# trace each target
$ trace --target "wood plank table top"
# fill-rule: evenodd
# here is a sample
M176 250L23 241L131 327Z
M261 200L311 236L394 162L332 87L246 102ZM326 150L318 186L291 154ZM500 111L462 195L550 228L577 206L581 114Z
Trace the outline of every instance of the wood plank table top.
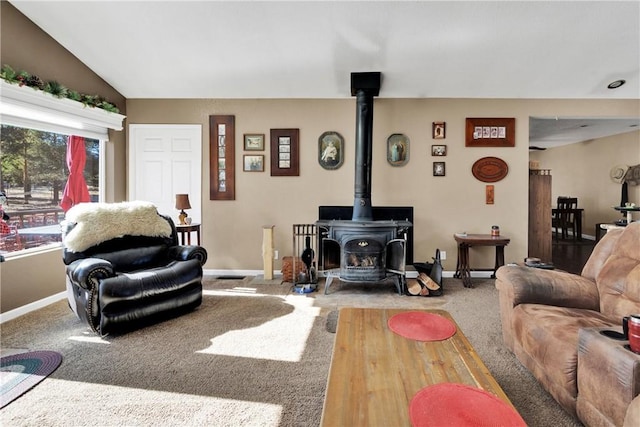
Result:
M410 401L419 390L430 385L446 382L460 383L481 388L495 395L512 406L512 404L448 312L441 310L374 309L359 308L342 308L340 312L324 404L321 425L327 427L350 426L410 426L409 409ZM405 338L391 331L387 325L390 317L406 311L421 311L440 315L455 323L457 331L451 338L442 341L422 342Z

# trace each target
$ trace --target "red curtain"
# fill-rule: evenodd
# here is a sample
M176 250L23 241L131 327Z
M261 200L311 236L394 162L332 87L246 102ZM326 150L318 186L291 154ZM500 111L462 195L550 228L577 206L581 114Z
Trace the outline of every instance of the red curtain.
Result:
M90 202L90 197L85 179L83 173L86 161L86 155L84 138L75 135L68 138L66 159L68 168L70 173L64 191L62 200L60 205L65 212L78 203L86 202Z

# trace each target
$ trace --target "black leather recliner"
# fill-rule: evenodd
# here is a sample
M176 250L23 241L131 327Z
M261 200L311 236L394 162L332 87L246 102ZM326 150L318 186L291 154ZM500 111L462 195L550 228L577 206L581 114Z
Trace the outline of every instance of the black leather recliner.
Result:
M194 245L186 246L179 245L175 226L171 218L158 214L156 210L154 221L160 217L169 224L170 235L124 235L106 240L81 251L73 251L66 243L66 239L79 223L67 219L63 225L63 260L66 266L68 301L71 309L97 333L101 335L134 329L188 312L200 305L202 300L202 268L207 258L207 252L203 247ZM128 214L126 210L119 212L119 219ZM118 234L118 230L110 229L110 233ZM90 204L99 209L102 204Z

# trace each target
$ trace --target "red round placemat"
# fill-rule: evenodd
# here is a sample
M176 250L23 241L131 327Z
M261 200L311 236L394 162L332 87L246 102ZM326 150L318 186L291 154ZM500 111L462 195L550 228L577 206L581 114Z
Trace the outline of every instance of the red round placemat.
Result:
M436 341L448 339L456 333L456 327L452 322L444 317L436 314L421 312L404 312L392 316L388 321L388 327L397 334L407 338L419 341Z
M413 427L468 426L527 426L520 415L509 405L494 395L481 389L461 384L451 383L442 383L421 389L411 400L409 410L411 423Z

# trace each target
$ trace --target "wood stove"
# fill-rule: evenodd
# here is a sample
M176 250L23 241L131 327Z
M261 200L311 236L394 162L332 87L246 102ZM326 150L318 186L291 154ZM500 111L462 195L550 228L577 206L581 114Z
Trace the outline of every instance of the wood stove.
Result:
M380 282L389 278L393 279L399 294L403 294L406 285L405 268L407 241L407 235L412 226L409 220L374 220L371 199L371 186L373 98L378 95L381 83L381 72L351 73L351 92L356 98L356 142L354 200L351 220L319 219L316 223L318 231L319 246L322 252L319 265L326 275L325 292L326 294L333 279L337 276L340 280L355 282Z

